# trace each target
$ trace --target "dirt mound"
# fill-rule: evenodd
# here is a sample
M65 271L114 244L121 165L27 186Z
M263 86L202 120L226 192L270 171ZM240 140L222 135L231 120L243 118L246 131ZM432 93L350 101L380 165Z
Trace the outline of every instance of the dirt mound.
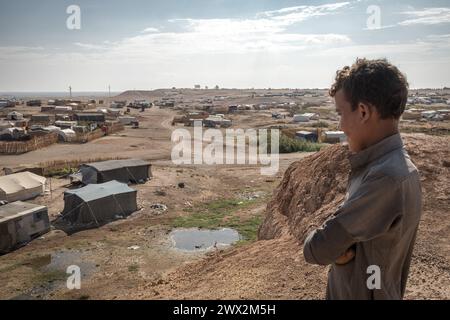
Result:
M321 225L336 209L339 203L343 202L350 167L348 159L349 152L347 147L340 145L334 145L302 160L292 163L286 171L280 184L275 191L272 200L268 203L266 218L259 230L259 239L264 240L277 238L289 232L301 242L311 230ZM438 205L441 201L449 201L448 182L449 167L448 162L450 152L448 138L441 138L422 135L407 135L404 139L406 149L420 171L423 187L425 208Z
M300 161L292 163L286 171L281 182L275 191L272 199L267 206L267 216L259 230L259 239L266 240L280 237L289 232L301 241L312 229L321 225L323 221L333 213L337 206L344 198L349 169L348 154L348 148L341 145L334 145Z

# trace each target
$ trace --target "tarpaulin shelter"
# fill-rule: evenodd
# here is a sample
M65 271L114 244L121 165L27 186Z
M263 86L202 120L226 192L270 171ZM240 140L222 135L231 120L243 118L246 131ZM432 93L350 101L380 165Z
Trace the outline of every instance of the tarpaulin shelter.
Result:
M74 227L81 226L79 227L99 226L119 218L124 218L137 210L137 204L136 199L137 191L129 187L125 184L117 181L110 181L102 184L91 184L78 189L70 190L64 192L64 209L61 213L60 221Z
M46 178L35 174L30 172L22 172L0 177L0 200L5 200L9 202L31 199L44 193L45 189Z
M50 224L48 214L47 207L30 203L19 201L10 203L0 206L0 254L6 253L16 248L29 242L40 235L47 233L50 229Z
M83 184L100 183L115 180L125 183L143 183L151 178L151 165L149 162L137 159L129 159L125 160L111 160L80 165L81 180Z
M82 122L98 122L102 123L105 122L105 115L102 113L76 113L74 116L75 120Z

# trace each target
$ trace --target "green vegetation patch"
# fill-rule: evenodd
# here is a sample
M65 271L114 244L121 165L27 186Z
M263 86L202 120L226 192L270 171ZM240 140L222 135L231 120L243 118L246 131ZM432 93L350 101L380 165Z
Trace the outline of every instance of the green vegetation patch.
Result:
M171 221L171 226L175 228L193 228L208 229L231 228L235 229L241 235L243 243L256 240L258 229L263 217L260 215L254 215L247 217L239 217L238 211L258 204L262 198L258 198L253 200L231 199L220 199L196 205L193 208L185 209L186 215L175 218Z

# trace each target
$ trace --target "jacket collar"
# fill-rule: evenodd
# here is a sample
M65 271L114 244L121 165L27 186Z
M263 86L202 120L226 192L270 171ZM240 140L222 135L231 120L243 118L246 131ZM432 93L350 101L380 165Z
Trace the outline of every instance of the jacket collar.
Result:
M355 169L366 165L375 160L383 155L392 151L396 149L403 148L403 143L401 137L399 133L397 133L388 137L369 147L357 153L351 154L349 157L350 164L352 169Z

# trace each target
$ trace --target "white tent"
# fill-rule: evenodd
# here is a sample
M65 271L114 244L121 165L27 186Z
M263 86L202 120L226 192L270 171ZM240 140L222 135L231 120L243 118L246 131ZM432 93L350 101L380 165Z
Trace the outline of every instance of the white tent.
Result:
M30 172L22 172L0 177L0 200L5 200L11 202L21 200L25 200L33 198L44 193L45 187L46 178L35 174Z
M295 114L293 118L293 121L296 122L308 122L311 120L317 120L319 119L319 115L316 113L305 113L303 114Z
M59 131L58 130L58 134L61 140L67 142L73 141L76 137L76 134L74 130L70 129L63 129Z

